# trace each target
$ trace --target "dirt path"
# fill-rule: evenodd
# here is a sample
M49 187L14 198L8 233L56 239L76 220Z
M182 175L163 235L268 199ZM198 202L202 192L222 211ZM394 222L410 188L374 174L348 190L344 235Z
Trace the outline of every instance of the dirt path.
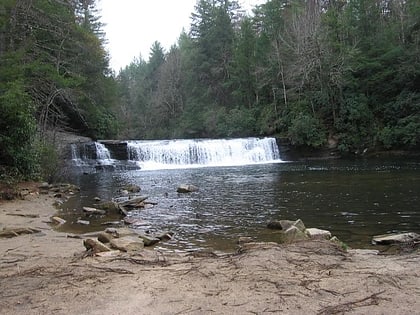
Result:
M46 223L55 212L52 197L34 194L23 200L0 203L0 229L7 227L31 227L42 232L10 238L0 238L0 314L236 314L414 314L420 310L420 254L393 256L373 255L363 251L344 252L329 242L317 241L301 242L286 246L270 243L248 244L238 253L220 256L210 253L191 255L170 255L147 249L135 255L122 254L112 257L83 257L84 249L81 239L68 238L66 234L56 232Z

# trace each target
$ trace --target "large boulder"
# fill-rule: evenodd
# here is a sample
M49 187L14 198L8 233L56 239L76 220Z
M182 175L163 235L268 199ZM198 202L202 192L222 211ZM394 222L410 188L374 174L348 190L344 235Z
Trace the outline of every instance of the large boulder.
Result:
M305 232L301 230L297 227L296 226L292 226L285 230L282 236L282 241L286 243L292 243L294 242L308 239L308 237L305 233Z
M312 239L325 239L329 240L332 236L330 231L316 228L307 228L305 231L306 234Z

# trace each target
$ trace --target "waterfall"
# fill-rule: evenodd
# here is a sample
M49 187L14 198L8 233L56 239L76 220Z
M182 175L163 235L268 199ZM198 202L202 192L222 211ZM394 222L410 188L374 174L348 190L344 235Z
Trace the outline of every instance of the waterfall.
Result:
M96 142L95 141L95 145L97 160L99 160L101 164L112 164L112 161L111 156L109 151L104 144Z
M73 162L76 166L82 166L85 164L83 160L80 155L80 150L79 152L78 147L76 144L72 144L70 145L71 151L71 158Z
M111 157L110 151L103 144L96 142L84 142L86 143L70 144L71 158L73 165L83 168L95 167L96 168L106 166L112 166L115 161Z
M128 160L137 162L142 169L183 168L192 167L215 166L231 166L252 164L273 163L281 162L279 151L276 142L275 138L241 138L237 139L212 139L178 140L144 141L127 141Z

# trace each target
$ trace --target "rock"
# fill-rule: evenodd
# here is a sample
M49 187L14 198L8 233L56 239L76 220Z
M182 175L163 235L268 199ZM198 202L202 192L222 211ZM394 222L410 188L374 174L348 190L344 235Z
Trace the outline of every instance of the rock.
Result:
M420 241L420 235L416 233L411 232L409 233L399 233L380 235L374 236L372 240L372 243L376 245L383 245L400 244L405 243L416 242Z
M97 197L96 196L93 200L97 202L100 202L101 200L101 198Z
M347 251L350 253L362 255L377 255L379 254L379 250L363 249L351 249Z
M306 234L312 239L327 239L327 240L331 238L331 232L327 230L317 229L319 228L307 228L305 231Z
M140 234L139 237L143 240L144 246L152 246L159 242L160 240L161 239L148 235L144 234Z
M305 231L305 226L301 219L299 219L295 221L288 220L284 220L270 221L267 226L267 227L271 229L284 230L284 231L288 229L292 226L293 226L297 227L301 232Z
M297 227L300 231L304 232L306 229L306 228L302 220L300 219L296 220L293 224L293 226Z
M117 212L119 211L118 204L112 201L106 201L108 202L103 202L99 204L95 204L95 207L100 208L98 209L104 210L108 212L115 211L113 212Z
M141 189L140 186L133 184L129 184L131 185L127 185L122 188L130 193L136 193L140 192Z
M78 224L85 225L89 225L90 223L90 222L86 220L82 220L80 219L75 222Z
M93 239L87 239L82 242L87 250L92 250L94 253L105 252L112 250L104 244L97 240Z
M308 236L296 226L291 226L283 233L282 238L283 242L288 243L296 242L297 241L304 240L308 239Z
M188 193L195 192L199 190L199 188L193 185L188 184L185 184L178 186L177 191L179 193Z
M253 241L252 237L239 237L238 241L236 242L240 245L253 242Z
M129 225L140 226L149 226L150 224L150 222L137 218L131 217L125 217L124 220L125 223Z
M105 244L110 242L114 237L110 234L105 232L101 232L98 236L97 238L98 240L99 241Z
M174 235L174 233L172 232L162 232L158 234L157 233L156 238L157 238L162 241L166 241L172 239Z
M91 215L102 215L106 214L106 211L104 210L102 210L90 207L83 207L83 212L84 212Z
M50 185L46 182L41 183L38 187L40 189L47 189L47 191L50 187Z
M51 218L52 222L57 224L61 225L67 222L66 221L66 220L63 219L57 216L55 216Z
M130 229L126 228L107 228L105 231L106 233L113 234L111 235L117 238L120 238L128 236L133 236L137 237L139 235Z
M124 252L136 251L140 250L144 248L144 244L142 239L141 239L137 237L127 236L125 237L113 239L109 242L112 248L117 249Z

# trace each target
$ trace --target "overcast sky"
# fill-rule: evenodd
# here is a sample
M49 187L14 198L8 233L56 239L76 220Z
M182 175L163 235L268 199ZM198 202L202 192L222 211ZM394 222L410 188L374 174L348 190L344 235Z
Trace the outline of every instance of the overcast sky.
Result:
M111 57L111 67L118 72L120 68L124 67L130 63L134 57L142 56L143 59L148 60L150 49L154 41L159 41L167 51L177 40L183 29L189 30L190 18L197 0L100 0L98 6L102 17L101 21L106 24L104 28L108 42L107 47ZM266 2L265 0L239 0L243 7L248 9L258 4Z

